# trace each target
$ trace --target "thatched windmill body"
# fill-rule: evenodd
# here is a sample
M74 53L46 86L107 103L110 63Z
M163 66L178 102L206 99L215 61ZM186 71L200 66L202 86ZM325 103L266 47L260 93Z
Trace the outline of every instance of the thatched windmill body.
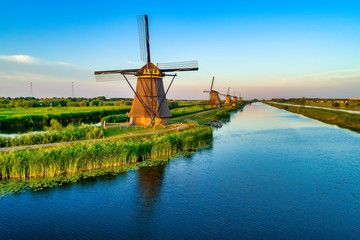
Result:
M230 105L230 107L232 103L231 96L229 93L230 89L230 87L228 87L228 90L226 95L224 94L219 94L226 97L225 104L226 105Z
M207 93L209 93L209 97L208 106L213 107L221 107L221 101L219 96L219 92L215 90L213 90L214 78L213 76L211 85L210 90L206 90L202 92Z
M95 76L97 81L109 81L126 80L135 95L129 115L131 124L147 126L154 125L162 125L170 123L171 114L166 100L166 96L171 86L174 79L177 75L176 72L185 71L194 71L198 70L198 61L172 63L158 64L156 66L151 62L150 51L149 31L148 24L148 19L147 15L137 17L138 21L140 45L140 51L142 59L146 64L142 68L138 69L111 70L107 71L96 71ZM172 79L166 91L165 91L163 83L163 77L171 75ZM137 79L136 91L133 87L129 80ZM176 74L169 74L167 73L175 73Z
M238 101L238 97L237 97L235 92L234 91L234 96L232 96L233 98L233 103L237 103Z
M238 99L239 102L242 102L243 100L241 96L241 94L240 92Z

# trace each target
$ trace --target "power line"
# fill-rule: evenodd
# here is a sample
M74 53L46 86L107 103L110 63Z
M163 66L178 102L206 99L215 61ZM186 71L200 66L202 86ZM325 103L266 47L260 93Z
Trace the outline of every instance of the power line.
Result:
M72 98L74 98L74 82L72 82Z
M33 91L32 82L30 82L30 97L35 97L33 95Z

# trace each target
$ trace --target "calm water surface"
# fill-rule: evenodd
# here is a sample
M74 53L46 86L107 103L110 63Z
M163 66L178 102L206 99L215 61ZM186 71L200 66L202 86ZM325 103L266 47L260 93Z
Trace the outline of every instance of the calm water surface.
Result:
M0 199L0 239L123 239L127 238L140 239L202 239L206 238L249 239L360 239L360 134L328 125L258 103L246 107L243 112L233 113L230 122L214 133L214 140L211 148L197 152L189 157L183 157L170 161L167 165L142 169L115 176L106 176L37 192L29 191Z

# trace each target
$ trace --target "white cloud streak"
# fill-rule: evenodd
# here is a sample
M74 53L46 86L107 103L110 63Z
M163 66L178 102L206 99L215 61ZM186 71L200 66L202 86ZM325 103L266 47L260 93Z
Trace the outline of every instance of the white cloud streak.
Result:
M0 55L0 60L13 62L24 63L30 64L39 62L39 60L30 56L26 55Z

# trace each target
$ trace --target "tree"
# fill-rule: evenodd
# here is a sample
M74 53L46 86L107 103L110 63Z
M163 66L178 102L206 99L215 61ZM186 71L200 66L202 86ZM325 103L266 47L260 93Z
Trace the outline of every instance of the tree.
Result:
M304 97L303 96L300 100L300 104L303 105L307 104L306 103L306 98Z
M340 103L338 102L333 102L332 105L334 107L340 107Z

